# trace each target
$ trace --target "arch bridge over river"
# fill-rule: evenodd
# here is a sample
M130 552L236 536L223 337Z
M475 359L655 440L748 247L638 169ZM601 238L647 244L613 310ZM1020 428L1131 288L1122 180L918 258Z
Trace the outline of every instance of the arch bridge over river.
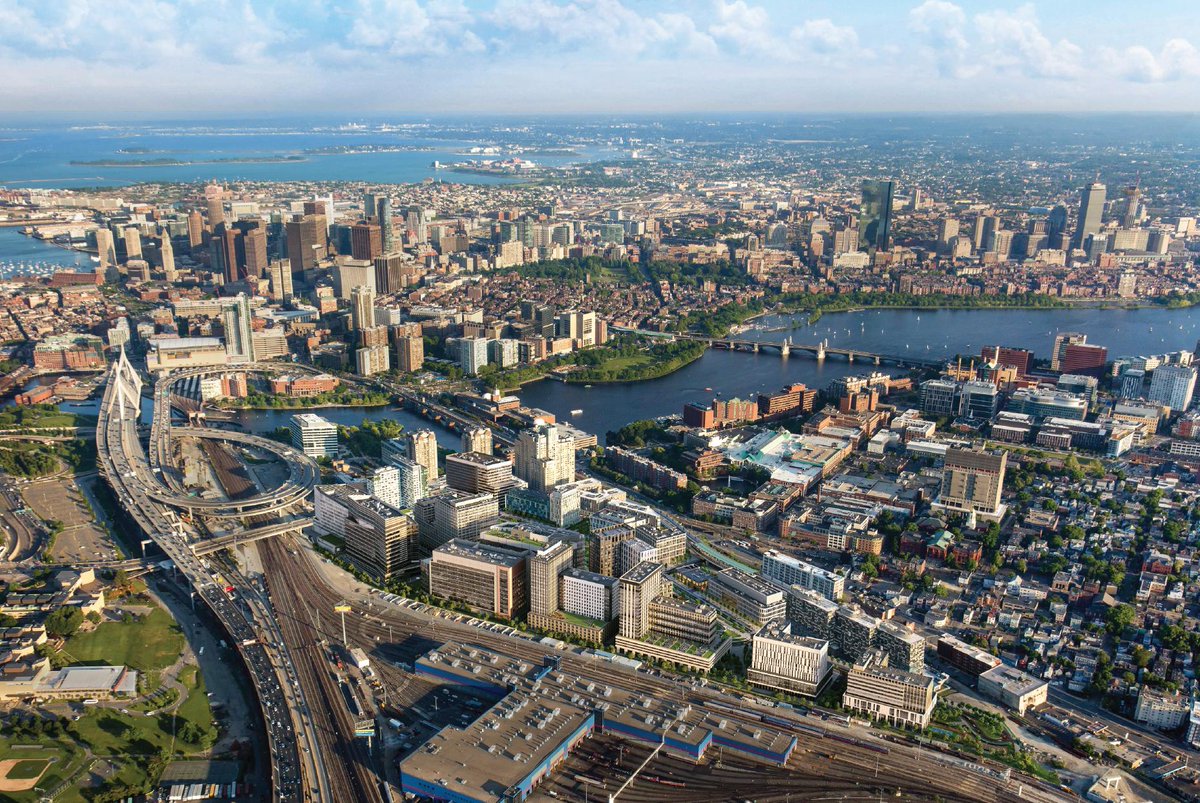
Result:
M613 326L614 331L630 333L665 339L685 340L705 343L709 348L756 353L769 350L777 351L783 358L798 353L811 356L821 363L831 356L844 357L849 363L864 362L876 365L890 364L900 367L941 367L945 361L938 359L876 353L860 349L829 346L828 339L812 344L794 343L791 337L774 342L728 337L724 338L688 333L667 333Z

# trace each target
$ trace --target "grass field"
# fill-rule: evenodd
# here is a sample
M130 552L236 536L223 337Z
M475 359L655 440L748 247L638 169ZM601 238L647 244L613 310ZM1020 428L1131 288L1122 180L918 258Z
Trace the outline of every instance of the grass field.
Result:
M143 619L126 622L103 622L93 630L70 638L62 651L65 658L77 664L94 664L125 665L142 672L157 673L174 662L183 650L184 637L178 625L166 611L155 606Z
M180 672L179 679L188 689L188 697L180 706L176 713L180 719L180 724L185 721L194 723L206 732L213 732L214 723L203 677L196 666L189 666Z
M0 760L20 761L8 774L13 781L20 780L12 771L27 773L27 780L43 768L45 772L33 790L0 793L0 802L37 803L46 794L69 781L54 803L90 803L93 791L102 781L104 790L143 788L161 772L163 758L170 755L190 755L213 743L217 735L203 679L197 666L187 665L177 679L188 689L188 697L174 713L147 714L141 705L130 705L128 715L116 709L91 707L76 721L67 723L69 732L59 737L0 734ZM150 602L150 613L130 621L104 622L92 631L70 638L60 656L69 663L127 665L155 678L146 688L154 689L161 671L175 662L184 648L185 637L169 613ZM204 734L203 744L188 743L179 735L192 724ZM155 708L179 699L173 690L157 696ZM95 759L87 758L87 749Z
M42 798L41 790L48 791L57 787L81 767L85 756L84 751L69 737L54 739L46 737L41 742L31 743L28 737L11 740L0 736L0 760L14 760L18 762L17 767L28 767L26 779L34 776L34 764L45 766L45 772L40 778L35 788L27 791L12 791L0 793L0 800L16 803L38 803ZM10 771L8 776L14 780L21 780Z
M652 357L644 352L629 356L621 356L606 360L600 365L595 367L600 370L618 371L633 367L640 367L648 364L652 361Z
M50 763L49 759L40 758L38 759L26 759L20 760L10 768L7 774L7 779L18 780L27 780L40 777Z

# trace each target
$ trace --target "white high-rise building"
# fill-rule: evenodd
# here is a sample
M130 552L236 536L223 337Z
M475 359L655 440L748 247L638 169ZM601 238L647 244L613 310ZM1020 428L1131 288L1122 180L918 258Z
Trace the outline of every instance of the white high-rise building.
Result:
M459 365L467 375L477 375L480 369L488 364L487 339L483 338L462 338L458 340L459 356Z
M351 328L356 331L375 326L375 290L368 286L356 286L351 289L350 296L351 320Z
M753 686L807 696L816 696L833 668L828 655L829 645L827 641L793 633L793 625L788 622L775 621L765 625L753 638L751 665L747 673L747 679Z
M313 413L302 413L293 416L290 422L293 447L302 451L310 457L336 457L338 445L337 425Z
M573 481L575 477L575 455L574 438L567 432L553 425L536 422L534 429L521 432L514 449L516 476L528 483L531 490L545 493L557 485Z
M225 331L225 342L227 358L233 362L253 362L255 358L253 346L253 332L251 322L251 315L248 298L240 292L222 311L222 321Z
M392 463L399 473L399 482L400 498L398 506L403 509L411 508L419 500L427 496L427 484L424 467L406 457L397 457Z
M395 508L401 508L401 482L400 471L394 466L385 466L376 469L373 473L369 483L372 496Z
M797 585L820 594L827 599L835 602L840 600L844 592L844 577L812 564L774 550L769 550L764 553L761 570L762 576L786 587Z
M1190 406L1196 385L1197 373L1196 368L1189 366L1168 364L1160 366L1153 371L1147 398L1170 407L1172 411L1185 411Z
M437 478L439 474L438 463L438 447L435 433L430 430L416 430L405 435L405 441L407 445L407 457L424 468L424 475L426 484Z

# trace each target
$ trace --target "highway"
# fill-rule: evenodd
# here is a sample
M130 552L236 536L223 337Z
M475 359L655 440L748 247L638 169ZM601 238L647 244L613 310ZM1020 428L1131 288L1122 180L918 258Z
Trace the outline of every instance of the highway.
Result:
M172 401L175 386L182 380L219 372L211 367L161 376L154 388L154 406L150 436L149 465L155 478L142 489L145 494L155 500L187 512L222 517L237 517L280 512L308 498L312 488L319 481L319 472L312 460L288 446L261 436L221 429L193 426L172 426ZM269 492L238 500L204 499L186 493L180 483L172 458L172 438L189 437L216 440L272 454L289 467L289 477L284 483ZM221 372L229 370L222 365Z
M279 803L312 799L300 767L300 752L285 689L287 660L276 647L259 638L257 630L216 579L215 573L192 553L185 530L175 513L147 490L163 487L157 482L138 437L137 424L140 412L141 380L122 351L118 360L113 364L98 415L97 432L98 466L124 509L142 531L162 549L194 592L209 606L244 659L262 709L270 752L273 799Z

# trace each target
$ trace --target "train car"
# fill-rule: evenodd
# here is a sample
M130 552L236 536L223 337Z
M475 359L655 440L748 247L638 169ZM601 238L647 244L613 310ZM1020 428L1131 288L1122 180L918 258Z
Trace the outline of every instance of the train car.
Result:
M686 788L686 783L681 781L677 781L665 778L655 775L648 775L644 777L646 781L657 784L677 788Z

